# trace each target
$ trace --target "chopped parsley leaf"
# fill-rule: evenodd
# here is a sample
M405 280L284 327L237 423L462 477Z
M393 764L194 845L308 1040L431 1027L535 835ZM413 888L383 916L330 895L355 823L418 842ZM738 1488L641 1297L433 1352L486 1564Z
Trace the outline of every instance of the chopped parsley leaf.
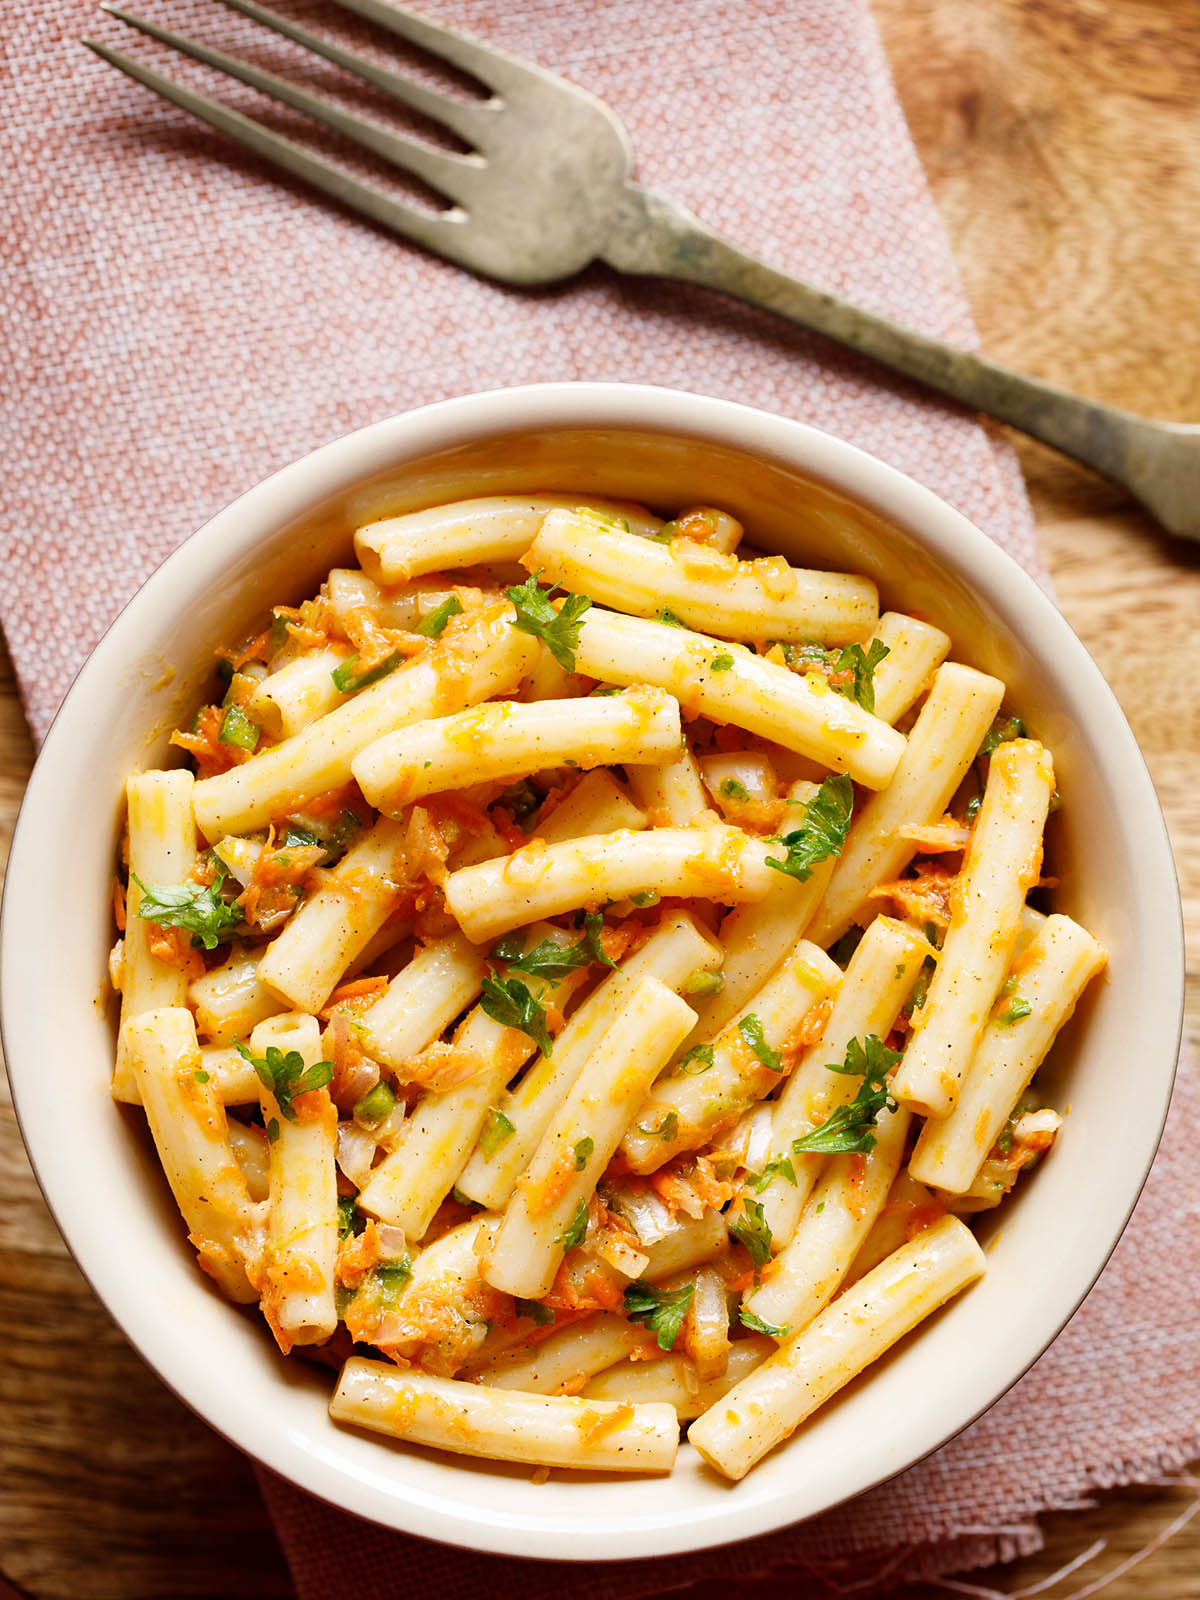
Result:
M732 669L734 665L734 656L728 652L720 654L712 659L709 664L711 670L715 672L724 672Z
M839 856L844 846L849 829L853 804L853 785L848 775L827 778L806 807L800 827L770 841L784 845L787 853L783 859L767 857L766 865L803 882L809 878L815 865L831 856Z
M389 1084L381 1079L353 1107L353 1116L355 1120L369 1127L377 1125L386 1119L394 1109L396 1101L395 1095Z
M756 1272L770 1260L772 1235L761 1201L745 1198L741 1201L742 1210L729 1225L729 1233L747 1248Z
M739 781L732 778L727 778L720 784L719 791L722 797L741 802L748 802L750 797L747 788Z
M886 1076L899 1059L899 1053L888 1049L876 1034L868 1034L863 1044L856 1038L850 1040L842 1064L827 1063L827 1070L843 1074L860 1075L863 1080L853 1100L835 1108L824 1122L792 1143L793 1153L866 1153L876 1145L874 1131L880 1111L896 1109L887 1085Z
M698 1075L710 1069L714 1063L714 1050L712 1044L698 1044L690 1049L678 1062L675 1070L678 1075Z
M547 1026L546 1011L524 983L514 978L500 979L489 973L483 980L481 1002L484 1012L497 1022L524 1032L533 1040L546 1057L552 1054L553 1043Z
M647 1127L637 1124L637 1131L649 1137L658 1137L666 1142L674 1139L678 1133L679 1121L678 1114L672 1110L667 1113L657 1127Z
M539 586L536 573L521 585L508 588L505 592L517 611L513 625L520 631L539 639L545 644L558 664L567 672L573 672L575 667L575 652L578 647L582 617L593 603L586 595L566 594L558 610L550 603L557 585L546 588Z
M554 1312L539 1301L520 1298L515 1298L514 1303L514 1309L517 1316L531 1319L537 1326L545 1326L554 1321Z
M140 918L164 927L178 927L191 933L193 946L210 950L232 939L244 922L238 902L225 902L220 893L227 871L218 858L214 858L215 875L213 883L207 886L186 882L174 885L147 886L136 874L129 874L142 894L136 913Z
M508 1117L498 1109L492 1108L479 1138L479 1147L483 1156L490 1159L496 1152L515 1132L515 1126Z
M740 1320L745 1327L753 1331L761 1333L781 1341L791 1333L791 1325L787 1324L777 1327L770 1325L750 1311L743 1308L739 1312Z
M888 645L877 639L871 642L866 653L860 644L849 645L842 650L834 665L831 685L839 694L858 703L862 709L873 715L875 709L874 670L890 652Z
M775 1176L783 1178L793 1187L797 1187L797 1180L793 1162L787 1155L770 1158L759 1174L747 1174L747 1181L756 1194L761 1194Z
M686 626L679 617L667 608L663 606L658 613L655 619L660 623L678 628L682 628Z
M782 1072L782 1061L780 1055L770 1047L766 1040L762 1022L758 1016L752 1013L741 1019L738 1024L738 1031L752 1052L763 1066L772 1072L778 1074Z
M641 1323L656 1336L658 1346L666 1352L673 1348L695 1293L695 1283L686 1284L675 1290L660 1288L641 1280L627 1286L624 1293L624 1310L628 1320Z
M274 1097L282 1116L291 1123L298 1120L293 1102L296 1097L327 1085L333 1077L333 1063L323 1060L307 1067L299 1051L282 1051L276 1046L268 1045L264 1057L256 1057L239 1041L236 1046L239 1054L251 1065L262 1084Z
M564 1232L556 1241L562 1245L565 1252L580 1245L585 1239L588 1229L588 1207L585 1199L580 1198L571 1220Z
M573 1148L573 1163L575 1171L582 1171L594 1152L594 1140L588 1135L577 1142Z

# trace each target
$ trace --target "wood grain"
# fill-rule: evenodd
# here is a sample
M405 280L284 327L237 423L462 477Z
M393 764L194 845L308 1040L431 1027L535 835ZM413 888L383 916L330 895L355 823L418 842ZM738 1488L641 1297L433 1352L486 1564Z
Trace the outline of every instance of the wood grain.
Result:
M1200 258L1200 11L1166 0L873 0L907 116L945 218L986 349L1007 362L1135 410L1182 419L1200 419L1200 295L1195 264ZM28 1171L6 1093L0 1100L0 1327L6 1358L0 1370L0 1567L37 1600L148 1600L155 1596L266 1597L290 1594L285 1570L245 1460L188 1413L131 1352L67 1256ZM1200 548L1166 539L1113 490L1039 447L1018 443L1063 608L1104 670L1138 735L1166 810L1182 877L1189 938L1189 1033L1200 1036L1200 703L1190 656L1200 638ZM1187 1492L1149 1489L1105 1495L1096 1508L1047 1518L1047 1552L992 1575L1006 1591L1036 1581L1101 1536L1109 1548L1076 1579L1046 1592L1052 1600L1101 1575L1144 1544L1187 1505ZM1106 1593L1108 1600L1196 1600L1200 1595L1200 1519ZM32 755L6 660L0 660L0 842L6 844ZM933 1600L947 1591L929 1584L906 1592L915 1600Z

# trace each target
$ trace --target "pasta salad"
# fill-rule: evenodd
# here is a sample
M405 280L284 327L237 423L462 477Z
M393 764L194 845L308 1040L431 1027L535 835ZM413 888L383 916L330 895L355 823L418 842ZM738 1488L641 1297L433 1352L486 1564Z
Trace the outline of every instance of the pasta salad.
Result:
M142 1109L200 1265L232 1300L259 1307L278 1345L337 1367L333 1418L430 1447L553 1468L664 1472L686 1436L714 1470L736 1480L870 1363L986 1270L967 1218L998 1203L1053 1142L1062 1118L1030 1086L1105 953L1070 917L1036 910L1046 817L1058 803L1051 755L1006 706L1003 682L951 659L951 638L923 618L884 611L870 579L738 552L744 530L726 511L696 506L665 522L642 507L559 494L468 500L386 519L357 530L358 568L336 568L301 605L276 605L259 630L219 654L214 695L172 739L185 764L130 775L110 978L121 999L113 1096Z

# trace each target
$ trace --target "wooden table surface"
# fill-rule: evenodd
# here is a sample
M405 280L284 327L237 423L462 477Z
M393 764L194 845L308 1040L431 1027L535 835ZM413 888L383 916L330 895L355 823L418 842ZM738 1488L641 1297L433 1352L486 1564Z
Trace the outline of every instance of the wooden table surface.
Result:
M987 351L1012 364L1128 408L1179 420L1200 418L1200 159L1200 8L1173 0L873 0L905 109L948 227ZM288 1595L288 1578L245 1461L178 1404L128 1347L73 1266L40 1200L6 1098L0 1106L0 1399L0 1569L31 1596L85 1600ZM1039 447L1018 443L1062 608L1104 670L1142 743L1167 815L1183 883L1189 942L1189 1034L1200 1034L1200 710L1193 653L1200 642L1200 548L1169 540L1116 492ZM1104 1495L1096 1508L1047 1518L1047 1552L992 1575L1006 1592L1037 1581L1101 1536L1108 1547L1082 1574L1045 1592L1064 1598L1148 1542L1192 1501L1186 1489L1148 1489ZM1112 1600L1196 1600L1200 1595L1200 1517L1104 1593ZM6 842L33 754L5 659L0 672L0 828ZM928 1600L947 1591L928 1585L909 1595Z

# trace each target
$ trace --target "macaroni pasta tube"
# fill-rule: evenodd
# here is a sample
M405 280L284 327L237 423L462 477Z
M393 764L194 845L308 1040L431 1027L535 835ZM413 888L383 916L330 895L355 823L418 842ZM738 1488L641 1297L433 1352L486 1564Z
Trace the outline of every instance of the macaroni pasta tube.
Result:
M856 921L869 921L870 893L880 881L896 878L916 853L916 845L897 831L907 824L926 824L940 817L966 774L1003 699L1004 683L955 662L939 667L925 703L908 736L908 742L888 788L872 797L854 822L823 899L809 927L809 936L824 949L831 945Z
M196 821L207 839L216 840L228 833L247 833L310 798L336 789L350 780L352 760L362 749L393 729L425 718L444 715L496 695L513 692L536 657L537 642L511 628L509 606L497 603L456 627L452 621L435 649L411 660L278 745L258 752L253 759L195 785Z
M803 1421L908 1332L986 1271L985 1257L971 1233L956 1217L946 1217L869 1272L691 1425L687 1437L708 1464L730 1479L741 1479L760 1458L796 1430Z
M639 507L608 501L585 500L582 496L553 494L527 497L507 496L467 500L417 511L367 524L355 533L355 551L367 575L381 584L397 584L421 574L479 564L510 561L520 558L531 544L546 514L557 509L583 507L606 517L620 518L632 530L646 535L656 532L662 522Z
M625 831L547 846L537 839L505 858L481 863L450 874L445 885L446 908L471 940L481 943L517 926L602 902L648 892L671 896L702 896L727 903L762 898L775 875L765 864L772 847L733 827L716 825L704 828L666 828L637 833Z
M1106 963L1105 951L1093 937L1067 917L1055 914L1047 919L1014 966L1010 980L977 1046L955 1107L945 1119L926 1121L909 1165L913 1178L954 1195L970 1191L982 1164L1062 1026L1069 1019L1084 988Z
M425 945L390 983L388 989L359 1019L358 1030L368 1053L402 1076L407 1060L423 1051L478 995L487 969L481 953L458 932Z
M499 782L536 770L570 763L585 768L626 761L647 762L666 759L680 750L681 734L678 703L661 691L632 689L612 697L555 700L526 704L508 701L493 702L444 718L418 723L388 734L358 754L351 770L368 802L390 815L397 816L405 804L422 796L476 783Z
M931 948L921 935L901 922L882 916L869 926L849 962L822 1037L809 1049L785 1085L772 1111L770 1159L790 1161L789 1176L774 1175L759 1196L776 1251L791 1239L826 1158L792 1150L793 1141L822 1123L837 1106L852 1098L861 1079L827 1070L828 1064L842 1065L851 1040L863 1043L870 1034L886 1040Z
M128 1063L165 1174L202 1266L232 1299L247 1304L259 1298L247 1275L248 1266L256 1279L263 1227L262 1208L251 1201L245 1179L230 1146L226 1114L216 1089L203 1069L191 1013L181 1006L147 1011L129 1020Z
M674 912L664 916L657 930L590 994L572 1016L549 1057L541 1057L515 1086L500 1099L497 1110L513 1131L489 1152L477 1147L458 1181L459 1190L475 1201L495 1209L505 1204L584 1064L601 1043L618 1014L633 982L650 975L677 992L694 973L710 970L719 964L720 952L687 912Z
M151 923L137 915L143 899L138 879L148 887L184 882L196 863L196 828L192 810L194 780L188 771L133 773L126 782L129 877L126 901L121 1017L112 1092L117 1100L136 1103L137 1085L128 1057L127 1022L142 1012L184 1005L189 981L183 969L151 953L150 945L156 931Z
M533 834L547 845L572 839L627 830L640 831L648 826L648 817L633 802L607 771L594 771L587 774L551 812L544 822L539 815Z
M711 1063L701 1058L681 1075L672 1076L655 1085L621 1145L632 1171L642 1173L653 1172L678 1151L698 1148L778 1084L788 1068L783 1057L793 1037L810 1013L841 980L841 971L825 954L802 939L748 1004L739 1019L728 1025L711 1047Z
M672 1353L645 1360L623 1360L591 1377L581 1392L584 1397L637 1404L665 1403L673 1406L681 1423L695 1418L715 1404L777 1348L766 1336L752 1335L738 1340L731 1346L724 1374L704 1381L700 1378L692 1362L685 1355Z
M933 675L949 653L951 641L946 633L930 624L901 613L887 612L880 617L872 638L887 646L889 654L876 666L873 674L874 714L889 724L895 723L928 688Z
M337 1328L334 1275L338 1238L337 1182L335 1153L338 1119L327 1090L320 1087L301 1099L308 1103L302 1113L289 1106L290 1118L272 1091L260 1085L261 1106L269 1145L269 1197L262 1297L263 1311L285 1353L295 1344L322 1344ZM283 1053L296 1052L307 1069L321 1061L320 1028L315 1016L289 1015L265 1020L251 1034L250 1048L255 1057L265 1058L271 1046Z
M830 1156L796 1230L764 1274L763 1283L744 1298L743 1307L766 1324L795 1331L805 1327L835 1293L855 1255L882 1210L903 1157L910 1116L904 1109L879 1114L874 1147L867 1153Z
M493 1287L523 1298L537 1298L550 1289L566 1249L586 1232L587 1204L652 1080L692 1026L693 1014L685 1002L654 977L644 977L632 984L599 1049L588 1058L542 1138L529 1169L517 1184L481 1274Z
M568 590L581 592L606 605L637 616L656 618L664 607L690 627L717 632L730 639L817 639L835 644L865 639L878 621L878 598L874 583L862 576L794 568L779 556L747 561L684 538L661 544L563 510L548 512L522 563L532 572L541 572Z
M678 1447L678 1418L670 1405L634 1405L556 1396L537 1396L399 1370L388 1364L353 1357L344 1365L329 1409L333 1420L360 1426L401 1439L462 1454L547 1466L590 1470L664 1472L673 1466Z
M798 675L739 646L683 629L592 607L582 619L576 669L611 684L651 683L677 696L687 717L703 715L718 723L735 725L804 755L875 790L890 782L905 746L904 736L835 691L816 675Z
M913 1016L914 1031L892 1084L896 1097L924 1115L944 1117L953 1109L963 1077L1011 959L1019 933L1025 896L1040 874L1043 828L1055 782L1049 753L1033 740L1021 739L1002 744L992 752L984 797L953 897L952 920L922 1009Z
M298 908L258 963L257 982L298 1010L315 1013L323 1007L348 966L375 936L398 904L403 887L396 865L404 846L405 828L389 818L381 818L324 878L319 889Z

